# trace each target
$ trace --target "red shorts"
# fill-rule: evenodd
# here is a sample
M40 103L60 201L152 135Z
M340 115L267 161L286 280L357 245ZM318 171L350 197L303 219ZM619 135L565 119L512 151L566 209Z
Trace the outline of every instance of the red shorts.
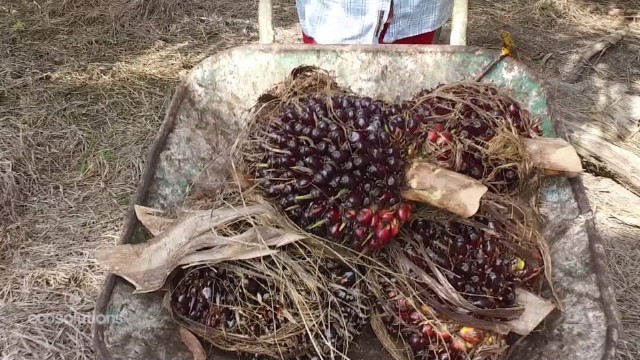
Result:
M437 31L436 29L435 31L397 40L391 44L402 44L425 45L434 45L435 35ZM389 24L385 24L383 28L379 37L379 44L384 44L383 40L388 28ZM317 44L314 39L302 33L303 43L308 44Z

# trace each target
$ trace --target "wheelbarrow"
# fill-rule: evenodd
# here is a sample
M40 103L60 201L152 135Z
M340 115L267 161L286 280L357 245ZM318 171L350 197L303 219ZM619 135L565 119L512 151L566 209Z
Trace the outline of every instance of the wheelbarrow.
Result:
M293 68L303 65L314 65L335 73L339 84L363 95L404 100L417 91L444 83L472 79L500 55L496 52L465 45L466 21L466 0L457 3L453 21L452 45L416 46L402 45L314 46L299 44L273 44L270 1L260 0L260 44L237 47L209 57L194 68L177 88L150 152L134 204L167 210L178 209L185 199L189 185L204 177L208 183L220 183L228 175L224 168L226 150L232 145L247 111L264 91L287 76ZM546 219L542 231L550 243L554 268L553 281L563 308L554 312L537 331L512 347L510 359L533 360L537 359L614 360L619 328L615 299L608 276L601 242L583 186L579 179L550 178L545 181L540 194L540 210ZM134 288L124 279L109 274L95 307L96 320L93 330L93 339L98 359L193 359L192 355L180 339L177 325L163 306L163 293L133 294ZM493 67L482 80L504 88L535 116L542 119L544 136L557 137L552 101L542 81L522 64L512 58L506 58ZM350 359L391 359L368 328L359 338L348 355ZM132 208L126 217L120 243L139 243L149 239ZM212 357L218 360L236 359L236 355L213 350Z

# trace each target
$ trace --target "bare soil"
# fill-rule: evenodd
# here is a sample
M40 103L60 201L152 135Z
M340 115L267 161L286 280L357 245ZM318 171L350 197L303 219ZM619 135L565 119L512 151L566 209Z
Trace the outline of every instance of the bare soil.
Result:
M92 306L105 274L92 257L91 250L115 244L145 162L146 154L177 83L186 72L204 58L230 47L257 42L257 1L165 0L5 0L0 5L0 280L0 356L4 359L94 359L90 334ZM514 36L521 60L548 80L569 138L579 149L592 175L584 175L598 222L608 246L609 262L625 327L618 359L640 359L638 301L640 297L640 198L632 169L640 168L640 136L637 129L640 116L640 1L550 0L471 1L469 32L469 44L498 49L500 31L507 30ZM625 39L588 61L577 84L568 84L562 80L589 46L618 29L626 31ZM300 42L294 1L274 0L278 42Z

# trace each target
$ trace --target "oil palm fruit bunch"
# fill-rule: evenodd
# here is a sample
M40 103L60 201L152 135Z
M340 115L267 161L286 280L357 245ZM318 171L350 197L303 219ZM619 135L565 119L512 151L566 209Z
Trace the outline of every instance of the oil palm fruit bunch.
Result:
M174 313L186 320L206 326L206 330L199 334L216 346L258 359L310 359L331 358L326 354L346 351L349 343L368 319L368 311L357 287L357 273L350 267L329 259L323 259L314 264L317 273L310 273L325 287L317 291L304 285L298 286L276 282L269 275L258 275L257 268L246 270L240 261L232 267L204 267L189 271L179 277L172 291L171 302ZM294 292L305 301L304 309L314 309L317 313L302 314L289 291ZM324 315L326 319L306 328L303 319ZM318 356L312 337L323 353Z
M517 102L494 87L486 84L472 83L453 84L441 85L432 90L420 92L403 107L409 109L409 117L416 123L424 124L414 133L409 146L409 152L429 157L441 167L459 172L476 179L481 180L498 192L509 192L515 190L528 174L522 174L527 165L522 164L524 154L517 154L517 137L537 137L542 135L540 124L532 118L529 112L521 107ZM510 145L510 149L505 150L505 141ZM511 134L506 137L499 135Z
M480 359L493 359L487 352L504 345L504 338L499 334L465 325L454 321L449 321L445 315L439 314L429 306L417 304L410 298L398 293L397 288L390 280L382 289L384 293L382 301L386 306L377 308L386 333L377 332L378 337L383 336L395 341L404 343L411 353L413 359L422 360L457 360ZM383 344L388 342L382 341Z
M329 97L311 96L282 106L280 113L253 137L260 142L261 157L252 163L255 178L266 195L279 206L290 219L299 226L319 236L342 242L348 241L355 250L361 250L366 247L376 250L390 242L410 216L412 205L401 198L401 191L404 181L404 168L407 156L404 140L400 135L410 124L403 115L401 107L362 97L342 95Z
M445 222L435 222L420 218L412 220L408 228L409 240L402 246L407 255L413 263L428 272L430 268L426 260L428 258L440 268L451 285L466 299L473 305L479 308L507 308L515 305L515 287L524 286L538 279L543 271L543 265L535 262L523 260L501 242L495 232L502 232L500 223L490 218L476 216L474 220L481 226L469 225L452 220Z

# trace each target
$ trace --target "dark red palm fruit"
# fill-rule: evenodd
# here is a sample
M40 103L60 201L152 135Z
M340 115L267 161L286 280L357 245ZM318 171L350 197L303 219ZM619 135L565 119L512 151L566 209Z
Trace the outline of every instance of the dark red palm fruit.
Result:
M327 131L316 127L317 128L312 128L312 129L310 133L311 138L318 144L321 140L327 137Z
M368 152L372 162L380 162L384 160L385 159L385 155L383 150L377 147L373 147L368 150Z
M289 184L285 184L285 185L282 192L283 194L288 195L293 194L294 190L295 192L295 188L292 183L291 185L289 182Z
M475 264L476 265L478 270L481 270L485 268L488 262L486 257L481 251L476 251Z
M356 219L357 215L357 214L356 210L352 209L348 209L344 214L344 218L347 220L352 221Z
M357 156L357 155L352 159L353 166L357 168L357 169L366 170L366 169L369 164L369 159L367 155Z
M312 155L305 158L304 157L304 162L305 166L315 171L319 170L323 167L323 163L321 157L316 155Z
M353 144L361 142L366 139L365 138L364 134L358 131L351 131L349 135L349 142Z
M354 175L350 173L344 173L340 178L340 183L339 181L340 186L346 189L353 189L357 186L356 179Z
M337 150L333 152L332 152L330 156L336 165L340 165L345 162L349 159L349 152L345 150Z
M411 115L412 120L413 120L419 123L420 124L425 123L427 119L426 118L424 111L425 110L419 109L418 112Z
M330 125L329 121L325 120L321 120L317 121L316 128L324 132L325 134L328 133Z
M311 203L310 203L306 210L304 215L308 220L313 221L318 218L321 217L326 209L326 207L323 202L313 202Z
M451 250L453 254L464 257L468 254L468 246L466 241L463 236L458 236L452 241L451 246Z
M399 176L395 175L388 175L386 179L386 183L387 187L391 189L398 188L400 185L400 180Z
M485 285L489 290L493 292L497 292L505 285L505 281L503 277L500 275L493 272L489 272L486 278Z
M330 105L333 110L343 109L342 108L342 97L340 96L332 96L329 102Z
M387 170L385 166L378 164L372 164L368 166L366 171L369 176L375 178L380 178L385 176L386 174L386 170Z
M354 191L346 198L345 203L344 203L346 207L353 209L359 208L362 204L363 200L363 196L360 192Z
M513 103L511 103L508 107L509 114L513 117L520 117L520 110L517 104Z
M357 222L362 225L369 225L371 222L372 217L373 219L374 214L372 210L368 208L362 208L358 213L356 219Z
M325 162L323 165L321 172L326 176L329 177L333 177L335 174L336 176L336 169L334 165L328 162Z
M360 99L360 104L363 109L365 109L369 110L369 109L373 103L373 102L372 98L368 97L364 97Z
M288 138L286 145L286 149L292 151L296 151L297 154L297 152L299 147L299 143L297 139L295 138L290 138L289 140Z
M279 160L279 166L282 168L289 168L295 166L296 162L296 161L295 157L289 156L283 156L278 158Z
M384 188L382 187L382 183L379 181L377 181L370 191L369 195L372 197L377 198L384 192Z
M310 126L305 126L302 131L302 133L301 135L308 138L311 137L311 134L314 128Z
M439 135L438 140L437 138L436 143L437 145L450 144L453 138L452 134L450 133L441 132Z
M352 121L354 120L356 116L355 115L355 110L352 108L350 108L346 110L347 116L347 122Z
M469 232L468 236L469 244L473 249L478 249L480 246L482 238L481 237L477 230L473 229L472 228Z
M363 226L355 226L354 229L354 233L359 242L363 242L367 238L368 234L368 228Z
M372 133L376 133L382 130L383 125L384 121L382 116L378 114L375 114L371 116L369 127L368 125L367 130L371 132Z
M454 269L455 273L460 275L461 276L465 277L471 274L472 269L468 261L464 260L459 262L454 265Z
M391 236L393 237L397 236L400 230L400 224L396 217L390 222L391 230Z
M331 224L339 222L341 218L340 210L336 207L331 207L333 208L328 209L326 213L325 214L325 219Z
M334 107L334 116L339 120L342 122L346 122L348 120L346 111L345 111L342 109L335 109Z
M280 203L283 209L285 209L295 205L296 201L295 200L295 196L294 194L290 194L285 196L280 199Z
M487 240L482 243L481 247L484 253L487 257L492 258L497 255L498 251L497 245L494 241L490 240Z
M428 342L427 341L423 335L418 333L414 333L410 335L409 340L409 344L411 348L414 352L418 352L424 350L427 346Z
M378 214L374 214L371 219L369 226L374 229L377 228L378 225L380 221L380 218Z
M435 130L433 129L428 131L427 140L431 143L436 143L439 137L439 133Z
M326 185L329 183L329 179L322 171L320 172L315 174L313 179L312 182L317 185L320 186Z
M334 189L338 189L340 186L340 176L336 176L332 178L331 179L329 182L329 186Z
M294 125L293 123L289 123L281 126L283 132L287 134L293 135L294 133Z
M403 163L402 162L398 157L391 156L386 159L386 163L389 170L393 172L395 172L399 171L402 167Z
M375 132L370 132L366 134L366 139L369 144L375 145L379 145L380 141L379 140L379 134Z
M304 145L299 147L299 154L301 157L305 157L310 156L316 153L317 150L315 148L308 146Z
M396 212L397 218L398 218L400 222L404 224L409 218L411 214L411 208L410 204L406 203L400 206Z
M300 190L300 189L304 189L308 187L311 183L311 179L307 178L309 177L303 176L305 177L298 177L297 181L296 182L296 188Z
M369 121L363 114L362 116L358 116L356 119L355 125L358 129L363 130L367 129L370 125Z
M387 133L385 132L383 132L379 134L379 144L382 146L390 146L392 142L391 136Z
M384 244L380 241L374 237L370 239L368 243L368 248L372 249L373 250L378 250L384 247L385 244Z
M388 210L382 210L378 212L379 215L381 220L385 222L391 222L394 218L395 220L395 214L392 212Z
M338 223L340 222L334 224L329 227L328 235L335 239L339 239L342 232L342 223Z
M433 126L433 130L434 130L439 133L445 131L445 127L443 123L435 123Z
M368 181L366 181L362 183L362 187L361 185L360 187L365 195L365 196L369 196L373 187L374 187L372 183Z
M396 148L395 147L391 147L384 150L386 155L391 156L398 156L400 155L400 151Z
M345 108L350 108L354 106L352 99L348 98L350 97L344 96L346 97L342 97L341 102L341 107L347 109Z
M432 325L426 324L424 324L421 329L421 333L426 337L433 337L435 334L435 332Z
M386 245L390 242L392 236L391 231L391 226L388 224L385 225L379 224L378 228L375 230L374 237L377 241L375 246L373 241L370 245L374 250L378 250Z
M315 119L320 119L327 118L328 116L328 111L323 107L315 110L314 110L316 117L315 115Z
M496 274L503 275L506 273L507 269L507 268L504 262L501 258L497 258L493 264L492 268L495 273L496 271Z
M472 296L474 297L470 297L469 301L473 306L484 309L487 309L495 307L494 303L491 299L487 297L477 296Z
M339 145L345 142L346 138L344 131L340 129L337 130L331 131L330 131L327 136L328 139L334 144L338 146Z
M439 331L436 333L436 337L440 340L444 341L448 341L451 337L451 334L447 331Z
M507 287L503 290L503 294L501 298L502 302L507 306L513 306L516 302L516 297L514 292L511 288Z

